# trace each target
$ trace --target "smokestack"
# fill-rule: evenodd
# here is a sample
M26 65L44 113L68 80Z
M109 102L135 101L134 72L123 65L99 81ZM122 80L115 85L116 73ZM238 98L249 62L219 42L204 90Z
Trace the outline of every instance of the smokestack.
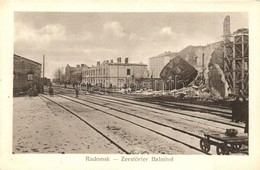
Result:
M121 57L119 57L118 59L117 57L117 62L120 63L121 63Z
M77 68L81 67L79 66L81 65L77 65Z
M110 63L113 63L113 59L112 60L111 58Z
M223 32L224 38L225 40L229 40L230 42L230 36L229 38L230 32L230 16L226 16L223 23Z
M125 64L128 64L128 58L125 58Z
M98 67L100 65L100 61L98 61L97 64Z

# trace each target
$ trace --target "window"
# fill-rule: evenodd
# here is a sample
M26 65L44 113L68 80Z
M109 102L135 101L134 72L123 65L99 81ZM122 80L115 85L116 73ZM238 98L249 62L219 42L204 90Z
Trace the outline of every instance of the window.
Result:
M198 61L198 56L195 56L195 65L197 65Z
M130 75L130 69L127 69L127 75Z
M33 79L33 74L28 74L27 77L28 77L28 81L32 81Z

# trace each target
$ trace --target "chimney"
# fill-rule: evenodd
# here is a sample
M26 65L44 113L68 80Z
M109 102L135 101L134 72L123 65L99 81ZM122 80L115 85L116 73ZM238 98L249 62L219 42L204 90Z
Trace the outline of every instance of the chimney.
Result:
M97 64L98 67L100 65L100 61L98 61Z
M81 67L84 67L85 65L86 64L81 64Z
M81 65L77 65L77 68L81 67L79 66Z
M125 64L128 64L128 58L125 58Z
M117 62L120 63L121 63L121 57L119 57L118 59L117 57Z
M113 63L113 59L112 60L111 58L110 63Z
M230 36L229 38L230 32L230 16L226 16L223 23L223 30L224 38L225 40L229 40L230 42Z

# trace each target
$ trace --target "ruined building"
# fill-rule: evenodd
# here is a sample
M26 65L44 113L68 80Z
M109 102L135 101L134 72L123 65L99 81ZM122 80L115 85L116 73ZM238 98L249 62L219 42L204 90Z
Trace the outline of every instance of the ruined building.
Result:
M169 73L174 71L167 72L168 69L172 70L176 70L177 67L173 68L169 67L178 63L179 58L183 59L182 63L187 62L183 68L179 72L181 73L173 73L177 75L176 81L184 81L186 86L190 84L194 80L194 84L200 86L198 85L205 84L210 89L219 93L219 95L223 96L225 92L224 85L225 87L225 82L221 80L224 76L223 71L221 73L223 62L223 51L222 42L218 42L216 43L210 44L206 46L189 46L185 48L178 53L178 57L171 60L161 72L161 76L164 80L167 76L176 76ZM177 84L177 88L182 88L181 84ZM184 72L190 72L187 74L183 75Z
M223 97L227 97L229 93L238 94L241 90L243 94L248 94L248 29L240 29L236 31L232 34L230 34L230 19L228 15L224 20L223 29L224 37L224 41L222 41L206 45L207 46L189 46L180 51L177 55L178 57L173 58L163 69L160 75L162 79L166 80L171 79L175 76L174 81L184 81L186 86L191 82L195 85L203 85L209 89L213 94ZM177 84L177 88L181 88L182 86ZM180 63L182 65L181 67L176 63ZM198 72L195 74L194 68ZM180 59L184 60L188 63L186 63ZM186 74L189 71L190 75ZM178 73L175 71L179 69Z
M230 19L228 15L225 19L224 24L224 67L223 69L225 74L225 78L228 84L228 87L232 94L239 94L248 95L248 91L249 67L249 33L248 29L244 28L239 29L232 34L231 35L229 30L230 28Z

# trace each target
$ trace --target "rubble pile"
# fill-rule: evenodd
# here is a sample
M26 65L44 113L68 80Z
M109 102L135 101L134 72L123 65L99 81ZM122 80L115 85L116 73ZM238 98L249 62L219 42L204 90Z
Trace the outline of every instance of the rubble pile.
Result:
M172 97L176 99L184 100L189 99L193 99L197 101L216 101L223 100L223 96L222 98L217 91L214 91L214 89L211 89L211 91L203 84L199 86L193 85L189 85L188 87L184 87L179 89L169 90L165 90L155 91L151 89L145 90L142 89L134 92L132 93L136 94L145 95L150 95L156 97L165 96Z

